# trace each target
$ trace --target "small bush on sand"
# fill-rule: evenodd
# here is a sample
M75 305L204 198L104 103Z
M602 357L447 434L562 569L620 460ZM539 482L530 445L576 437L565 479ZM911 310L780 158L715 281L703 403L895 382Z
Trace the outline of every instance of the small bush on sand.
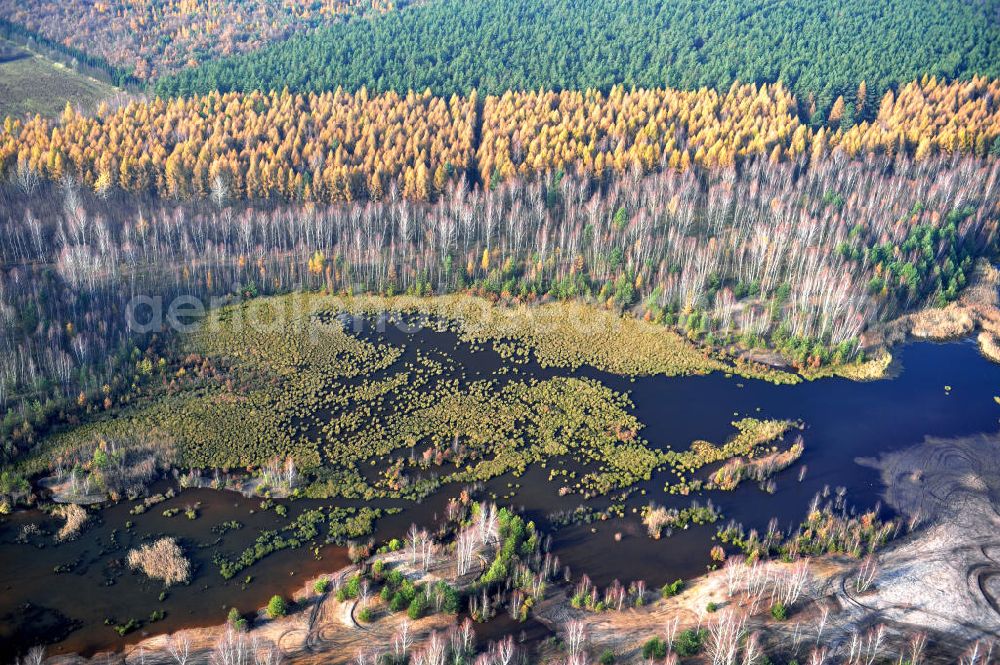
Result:
M284 616L287 614L287 606L285 601L280 595L275 595L270 600L267 606L267 614L272 619Z
M642 652L643 656L646 660L660 660L666 657L667 653L667 646L665 642L658 637L653 637L644 644Z
M696 655L700 650L708 634L706 630L702 629L697 630L693 629L687 629L678 634L674 645L674 649L678 655L683 657Z

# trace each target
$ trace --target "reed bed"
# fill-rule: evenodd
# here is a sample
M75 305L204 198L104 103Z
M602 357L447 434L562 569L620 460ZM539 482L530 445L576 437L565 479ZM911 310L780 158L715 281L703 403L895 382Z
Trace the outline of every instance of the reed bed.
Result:
M467 295L425 298L296 294L287 296L246 300L210 311L197 331L185 337L182 352L200 369L197 378L182 365L166 388L141 403L89 423L56 438L57 448L71 449L103 440L125 440L135 432L160 432L176 445L178 467L244 469L263 475L275 459L290 460L307 475L301 491L311 497L420 499L446 483L484 481L506 474L521 475L532 465L570 457L580 463L577 470L562 469L562 494L575 493L588 498L628 489L670 468L676 478L667 489L685 494L693 487L686 476L707 465L750 453L788 431L789 422L746 419L733 423L737 433L722 446L700 441L681 452L649 445L629 398L596 380L573 375L584 364L615 374L699 374L738 368L657 325L575 302L503 307ZM452 331L472 350L492 346L504 361L500 371L480 377L445 348L418 348L410 355L405 347L351 331L347 317L375 317L390 312L396 323L423 320L434 329ZM529 357L542 367L566 370L567 375L541 378L531 376Z

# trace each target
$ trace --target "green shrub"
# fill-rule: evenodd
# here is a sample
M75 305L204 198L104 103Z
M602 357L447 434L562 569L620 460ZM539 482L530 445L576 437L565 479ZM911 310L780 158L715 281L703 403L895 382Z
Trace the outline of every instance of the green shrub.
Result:
M350 578L344 588L349 598L357 598L360 592L361 576L358 573Z
M391 599L390 604L390 608L394 613L408 608L418 594L418 591L411 581L404 579L399 585Z
M704 640L708 632L704 630L686 629L679 634L675 640L674 649L678 655L684 657L696 655L701 650Z
M787 607L781 602L779 601L771 606L770 611L773 618L778 621L783 621L787 619L788 615Z
M361 622L368 623L372 622L372 612L369 607L365 607L360 610L358 614L358 618Z
M124 624L117 625L114 629L120 636L124 636L138 629L140 626L139 622L133 618L129 620Z
M394 589L398 588L405 580L405 578L401 571L397 569L392 569L386 577L386 582L388 586Z
M682 579L678 579L673 582L665 584L661 589L661 592L664 597L671 597L680 593L684 587L684 583Z
M360 589L360 575L353 575L348 581L348 582L339 588L336 593L336 599L340 602L355 598L358 596Z
M613 652L609 649L605 649L599 657L599 661L600 665L614 665L615 661L615 656Z
M408 607L411 601L401 592L397 591L393 596L390 602L390 610L394 612L398 612Z
M645 659L648 660L653 659L660 660L665 658L667 654L667 645L665 641L658 637L653 637L644 644L642 652Z
M242 632L246 631L248 627L248 622L234 606L229 610L227 619L228 623L235 629Z
M460 597L457 591L450 585L446 582L440 580L435 586L441 593L443 597L443 601L441 605L441 610L448 614L457 614L460 608Z
M713 613L717 611L718 607L717 603L711 601L707 603L706 608L707 612L712 613Z
M407 613L409 618L412 620L416 620L424 616L427 608L427 602L426 595L422 593L417 593L410 602Z
M329 579L323 577L315 581L313 587L316 594L324 594L328 592L331 587L331 583Z
M287 615L287 608L285 600L279 595L274 595L268 603L266 610L269 617L273 619Z

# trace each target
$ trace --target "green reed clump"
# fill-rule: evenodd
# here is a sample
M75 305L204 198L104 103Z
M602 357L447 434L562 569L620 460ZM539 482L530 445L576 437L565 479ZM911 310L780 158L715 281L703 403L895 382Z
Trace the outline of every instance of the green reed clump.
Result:
M850 513L841 494L821 505L819 494L813 501L805 518L792 533L786 534L778 529L776 520L772 520L767 531L762 534L755 530L745 531L739 524L731 523L717 530L717 537L723 543L732 545L744 552L749 559L779 557L784 560L792 560L801 556L815 556L839 553L858 558L875 551L898 533L901 525L895 518L884 522L879 517L877 508L860 514Z
M246 549L234 560L218 552L213 558L213 562L219 567L220 573L224 579L230 579L243 570L276 551L299 548L310 542L344 542L349 538L356 538L368 535L374 530L374 521L382 514L380 510L368 508L336 507L328 510L314 509L305 511L280 530L265 530L260 532L253 546ZM325 523L329 526L329 536L320 540L320 526Z
M524 358L531 352L542 366L574 368L584 365L623 375L681 375L725 371L781 383L793 383L799 380L796 375L742 361L732 362L708 349L700 348L681 336L656 324L578 301L561 301L535 305L497 306L484 299L462 294L431 297L366 295L347 298L317 297L316 303L331 312L345 311L357 314L369 314L390 311L413 313L455 322L454 328L464 340L478 343L499 342L501 355L506 358Z
M663 529L685 529L692 524L698 525L713 523L719 520L722 514L710 501L704 506L695 501L688 507L680 509L657 506L652 503L642 508L642 519L651 538L657 539L661 537Z

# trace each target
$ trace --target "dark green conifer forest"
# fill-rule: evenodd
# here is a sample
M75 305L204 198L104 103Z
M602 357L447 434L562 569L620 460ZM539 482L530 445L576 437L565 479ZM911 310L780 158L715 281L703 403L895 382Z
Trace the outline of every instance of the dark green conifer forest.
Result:
M385 90L430 89L437 94L466 93L475 88L482 93L500 93L509 89L606 89L615 84L640 87L726 88L733 82L785 82L802 99L813 93L821 111L830 107L838 95L853 95L862 79L875 99L888 87L928 74L951 79L972 74L995 76L1000 72L998 2L910 0L814 0L761 2L750 0L479 0L445 0L367 20L358 19L309 35L297 37L249 54L213 61L158 82L156 92L164 96L221 90L283 89L312 92L336 88Z

